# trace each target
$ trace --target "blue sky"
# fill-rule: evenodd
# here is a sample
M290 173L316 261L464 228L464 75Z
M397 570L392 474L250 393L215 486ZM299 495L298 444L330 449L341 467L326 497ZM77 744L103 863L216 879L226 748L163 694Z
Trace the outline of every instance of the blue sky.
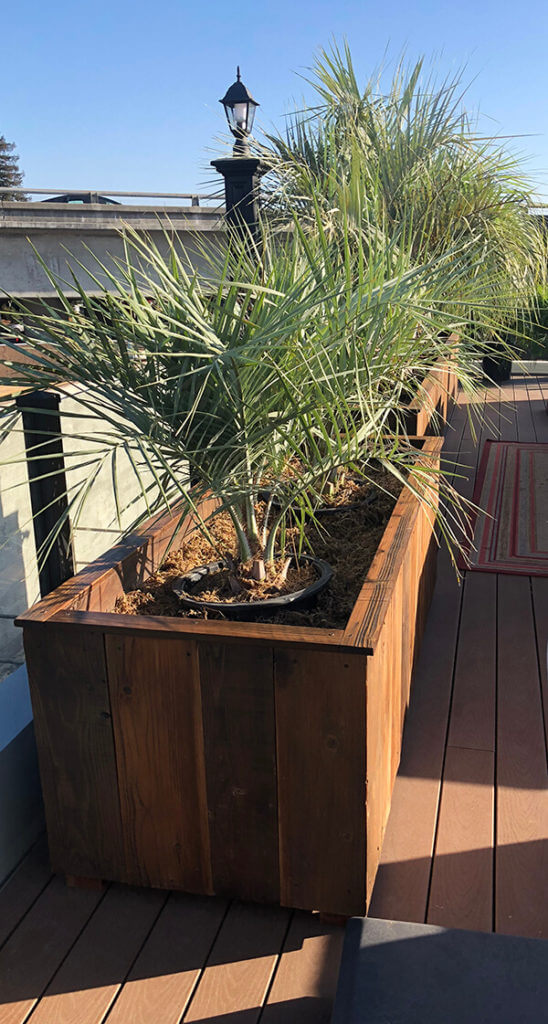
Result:
M298 75L305 73L319 47L327 47L332 39L349 41L357 71L364 80L381 61L386 50L394 62L404 49L409 61L423 54L445 75L465 66L464 78L470 85L465 105L484 114L483 128L496 134L530 136L516 140L515 148L531 157L526 165L541 195L548 198L548 4L539 0L521 6L490 0L365 2L361 0L276 0L210 1L206 4L161 0L156 4L139 0L97 0L91 5L54 0L49 4L25 0L3 11L0 71L0 134L16 142L26 186L186 192L205 191L213 173L207 163L223 148L215 141L224 130L224 117L218 100L235 77L235 64L241 64L242 78L261 105L257 119L266 126L283 124L283 114L307 92Z

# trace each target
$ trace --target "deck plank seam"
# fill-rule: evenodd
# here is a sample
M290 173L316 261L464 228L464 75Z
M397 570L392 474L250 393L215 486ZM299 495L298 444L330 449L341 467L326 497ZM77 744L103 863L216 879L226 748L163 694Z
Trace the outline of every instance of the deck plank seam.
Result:
M183 1023L195 997L205 973L206 968L211 958L214 949L226 920L233 904L235 900L229 899L221 919L213 937L203 963L198 974L195 982L185 1004L181 1009L179 1019L179 1024Z
M97 1024L104 1024L112 1012L128 979L131 972L149 939L158 921L166 906L171 893L167 892L165 897L159 909L144 938L127 969L123 979L120 980L117 990L101 1019Z
M541 659L542 655L540 647L540 631L537 624L537 620L534 597L533 584L532 577L529 577L529 586L535 642L538 677L540 693L540 703L542 715L542 724L543 730L547 772L548 770L548 736L546 724L547 720L544 693ZM544 651L544 658L548 658L548 651Z
M59 972L65 963L105 899L111 888L109 883L101 895L91 912L78 931L65 953L58 962L55 969L45 983L42 989L35 999L26 1016L21 1020L20 1024L28 1024L46 994L48 989ZM49 884L59 876L53 875Z
M11 929L0 943L0 952L9 941L14 933L27 916L31 911L55 877L52 871L44 884L36 895L23 912ZM44 838L45 833L42 833L29 849L22 856L15 867L9 874L0 887L0 894L7 888L15 877L18 871L22 868L25 861L32 853L32 852Z
M261 1024L268 1001L274 985L277 974L281 964L282 958L289 935L296 911L292 910L289 915L287 925L284 933L279 952L268 983L266 987L265 992L259 1014L255 1024Z
M430 862L428 883L426 894L426 902L423 923L427 923L430 907L430 902L435 858L438 839L441 802L447 754L448 740L450 728L455 686L457 655L463 608L463 602L467 573L464 573L464 584L460 589L459 610L457 627L455 635L452 663L451 689L446 726L443 753L443 757L438 788L435 819L435 825Z

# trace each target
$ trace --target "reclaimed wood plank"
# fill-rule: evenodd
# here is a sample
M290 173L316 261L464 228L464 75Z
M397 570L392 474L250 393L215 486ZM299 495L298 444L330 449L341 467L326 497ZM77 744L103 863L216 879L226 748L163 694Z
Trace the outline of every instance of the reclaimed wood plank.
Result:
M171 893L168 900L136 960L108 1017L108 1024L148 1024L152 1021L159 1021L163 1024L178 1024L191 999L228 907L227 901L221 898L214 899Z
M0 951L0 1024L23 1024L34 1007L103 896L97 892L68 889L60 879L56 878L51 881Z
M496 602L497 582L495 574L475 572L468 572L464 584L462 608L448 743L453 747L466 747L494 751L495 745L496 666L497 653L496 644Z
M24 639L48 832L48 841L53 871L92 878L119 877L124 869L124 858L113 731L102 634L75 629L71 633L60 631L50 624L46 627L38 624L26 627Z
M277 964L290 917L289 911L279 908L271 908L233 902L211 952L193 998L182 1019L183 1023L198 1022L212 1024L234 1024L238 1021L253 1024L258 1021L275 968Z
M279 881L273 649L266 647L216 644L200 646L199 665L204 735L204 746L213 887L214 892L267 903L279 903L280 890Z
M329 1024L336 990L344 932L344 928L324 924L318 916L296 911L294 915L283 947L273 983L266 1002L261 1019L261 1024Z
M492 931L493 922L494 770L494 754L491 750L467 749L448 746L446 754L436 844L426 923L439 925L448 928L464 928L476 931Z
M0 889L0 947L4 943L14 929L46 887L52 876L49 864L46 839L44 835L29 851L17 868Z
M188 641L159 645L153 636L128 637L106 635L107 663L114 729L126 864L126 872L121 878L132 883L185 889L191 892L212 892L202 722L196 646Z
M501 574L498 578L498 667L496 906L496 930L529 937L548 937L548 781L540 686L529 578Z
M365 908L365 784L366 762L366 682L365 657L348 657L329 652L311 652L298 654L279 649L275 654L276 737L278 772L278 805L281 885L281 902L286 905L338 914L361 913Z
M343 644L344 630L329 630L321 628L289 626L261 623L214 620L197 620L163 616L139 616L63 610L55 614L55 624L61 628L83 627L87 630L130 636L146 633L150 635L176 639L193 638L214 643L241 643L244 638L270 647L275 641L297 647L322 647L338 649Z
M166 900L167 894L112 886L107 893L45 991L31 1018L33 1024L101 1024L108 1012L139 950Z

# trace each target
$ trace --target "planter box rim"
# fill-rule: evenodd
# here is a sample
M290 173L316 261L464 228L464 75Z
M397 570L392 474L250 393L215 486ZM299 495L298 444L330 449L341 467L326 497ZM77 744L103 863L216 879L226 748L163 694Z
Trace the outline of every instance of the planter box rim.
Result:
M372 654L381 624L383 609L390 597L404 552L403 537L412 530L421 506L417 498L405 487L397 500L350 616L344 629L219 620L206 620L160 616L145 616L88 610L84 607L73 607L79 598L85 598L113 573L118 574L125 558L137 554L142 546L145 557L147 546L172 525L174 516L167 513L158 514L36 604L17 617L14 624L25 628L39 626L48 622L68 628L75 625L121 633L139 635L146 632L175 637L193 636L206 641L244 640L270 644L274 642L295 646L306 645ZM443 443L443 437L429 436L424 438L423 453L434 463L438 457ZM369 611L364 619L364 605Z

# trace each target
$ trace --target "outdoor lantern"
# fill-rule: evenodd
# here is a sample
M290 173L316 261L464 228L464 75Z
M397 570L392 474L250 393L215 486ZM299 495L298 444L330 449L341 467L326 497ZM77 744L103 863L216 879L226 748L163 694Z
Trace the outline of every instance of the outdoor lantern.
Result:
M236 140L234 148L234 155L248 154L247 140L252 128L256 109L259 105L253 98L247 88L241 81L240 68L237 66L237 79L227 91L221 102L224 107L229 127Z

